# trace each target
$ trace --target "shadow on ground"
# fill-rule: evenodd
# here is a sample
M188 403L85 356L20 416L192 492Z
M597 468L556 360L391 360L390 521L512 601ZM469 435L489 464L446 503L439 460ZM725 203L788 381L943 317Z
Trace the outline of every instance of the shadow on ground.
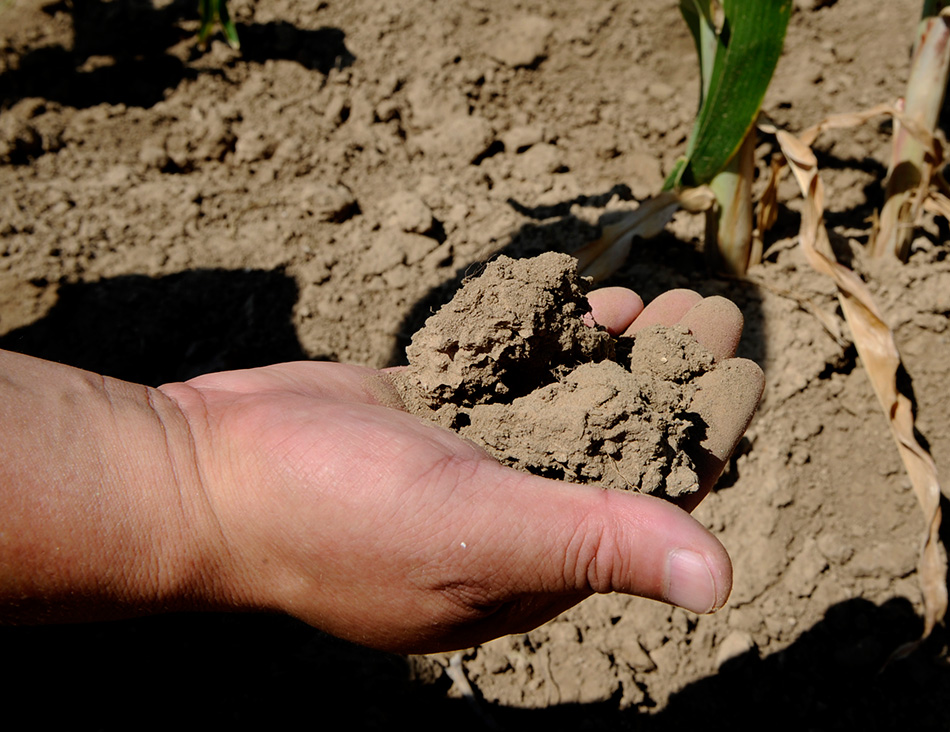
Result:
M136 2L106 2L102 0L63 0L44 6L46 14L70 13L75 38L70 49L62 45L45 45L23 52L18 68L0 74L0 98L4 106L11 106L19 99L38 97L76 108L85 108L104 103L150 108L185 79L196 78L198 72L168 50L194 34L179 27L180 19L197 19L198 3L193 0L176 0L157 9L147 0ZM343 30L335 28L305 30L283 21L261 24L236 24L242 43L242 62L261 63L269 59L293 60L307 68L326 74L333 68L350 66L356 59L345 46ZM194 59L201 54L196 45L191 52ZM226 74L221 68L202 73Z
M346 726L351 729L393 729L398 722L456 730L543 728L547 730L685 730L701 709L705 729L846 730L895 730L912 718L917 729L946 729L950 721L950 667L934 658L944 638L937 638L911 657L884 667L891 650L919 634L919 623L908 602L896 599L878 607L865 600L852 600L830 607L824 619L785 650L760 659L754 650L726 664L718 674L690 685L674 696L665 710L651 715L616 709L616 703L556 706L537 710L522 710L445 698L447 679L414 679L411 659L370 651L332 639L294 620L263 616L181 615L104 624L31 628L0 628L8 677L4 694L20 708L39 710L44 722L105 730L186 725L225 724L230 728Z
M63 363L113 377L153 386L166 382L184 380L207 372L251 367L309 358L298 341L291 314L299 293L295 281L281 272L254 270L235 271L214 269L189 271L159 278L131 275L90 283L61 284L56 303L45 318L0 337L0 348Z

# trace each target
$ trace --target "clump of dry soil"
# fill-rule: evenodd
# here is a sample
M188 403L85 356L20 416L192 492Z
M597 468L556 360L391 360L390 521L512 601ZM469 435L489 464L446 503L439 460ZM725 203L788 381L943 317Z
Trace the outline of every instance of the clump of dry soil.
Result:
M575 260L566 254L549 253L521 261L502 256L486 266L482 275L467 281L452 301L427 320L407 349L409 367L397 376L397 385L409 410L459 432L510 466L547 477L677 498L699 490L694 461L706 424L691 408L697 378L713 368L713 357L683 328L650 327L630 337L613 338L605 329L585 323L587 282L578 275Z

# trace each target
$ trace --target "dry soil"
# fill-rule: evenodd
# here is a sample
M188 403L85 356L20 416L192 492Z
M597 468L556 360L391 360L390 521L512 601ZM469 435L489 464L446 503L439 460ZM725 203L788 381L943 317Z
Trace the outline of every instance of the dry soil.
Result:
M216 38L205 53L195 49L196 2L14 1L0 13L0 346L150 384L288 359L336 359L378 366L402 363L409 338L474 268L501 253L518 259L548 251L568 252L596 236L599 223L657 191L688 136L698 91L693 47L673 0L464 0L230 1L244 45L237 54ZM638 245L614 280L650 298L674 286L730 297L743 309L747 325L739 353L762 366L768 383L762 407L722 481L695 514L722 539L735 561L735 591L722 612L700 617L645 600L597 596L537 630L448 656L406 658L362 651L287 619L207 615L157 618L105 625L2 629L7 709L22 708L39 719L105 729L199 725L324 727L343 717L350 728L388 728L404 723L443 728L658 729L771 727L777 729L946 729L950 724L949 677L942 631L913 657L880 670L892 649L921 632L917 561L923 523L887 428L837 309L831 283L810 271L794 241L799 209L792 183L784 184L778 228L768 237L765 262L740 281L710 276L700 251L701 221L678 215L668 233ZM890 123L877 120L856 130L830 133L817 144L829 196L828 222L838 255L866 275L902 349L923 435L943 471L950 462L948 227L926 219L905 267L868 263L862 254L886 169ZM796 0L786 46L764 108L774 121L794 133L832 113L866 109L901 95L920 0ZM773 150L765 140L757 153L761 168ZM463 698L461 675L473 686L474 699Z

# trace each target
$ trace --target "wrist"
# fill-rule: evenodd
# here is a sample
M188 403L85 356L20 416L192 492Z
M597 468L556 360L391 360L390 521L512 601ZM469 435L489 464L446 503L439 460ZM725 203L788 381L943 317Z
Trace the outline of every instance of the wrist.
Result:
M185 384L172 384L146 390L150 425L142 433L151 444L145 448L148 454L155 456L153 476L141 476L144 484L153 488L138 493L140 499L135 511L149 540L145 551L150 553L150 565L145 575L139 567L151 612L190 611L234 609L240 604L232 590L233 556L216 512L210 485L220 482L215 477L219 472L214 455L211 433L202 414L203 408L200 396ZM133 453L128 456L134 461L137 456Z
M4 444L4 458L0 465L0 622L25 623L108 619L200 606L202 579L208 575L207 558L214 552L202 551L213 535L200 520L208 514L200 509L201 482L192 453L187 423L174 403L158 391L20 355L0 351L0 429Z
M151 391L149 404L156 424L160 425L165 442L164 464L170 478L160 483L166 488L161 499L165 507L150 507L142 513L151 516L155 535L163 537L163 544L156 552L156 567L160 568L150 582L156 603L164 611L193 611L254 609L240 576L240 557L219 505L231 484L232 470L227 459L228 447L216 446L214 417L209 415L202 393L185 383L174 383L161 386Z

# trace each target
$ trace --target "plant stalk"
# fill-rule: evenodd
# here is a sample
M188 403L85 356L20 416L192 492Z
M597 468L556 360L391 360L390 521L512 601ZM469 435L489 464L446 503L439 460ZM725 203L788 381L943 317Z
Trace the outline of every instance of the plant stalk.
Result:
M931 144L912 133L907 126L894 120L894 140L885 193L885 202L881 212L879 229L872 243L871 252L874 257L894 256L903 261L907 260L914 231L931 178L934 161L931 154ZM920 130L932 134L936 130L950 72L950 20L945 16L930 16L923 19L919 25L904 103L904 116ZM925 12L932 6L943 5L937 2L927 2Z
M752 263L753 239L753 211L752 182L754 175L754 156L756 141L756 131L753 127L747 134L737 152L722 171L715 176L709 184L716 198L716 204L706 212L706 247L707 259L714 270L743 277Z
M199 45L205 46L216 25L220 25L223 33L229 45L236 50L240 50L240 43L237 31L227 6L227 0L199 0L199 10L201 21L201 26L199 32Z

